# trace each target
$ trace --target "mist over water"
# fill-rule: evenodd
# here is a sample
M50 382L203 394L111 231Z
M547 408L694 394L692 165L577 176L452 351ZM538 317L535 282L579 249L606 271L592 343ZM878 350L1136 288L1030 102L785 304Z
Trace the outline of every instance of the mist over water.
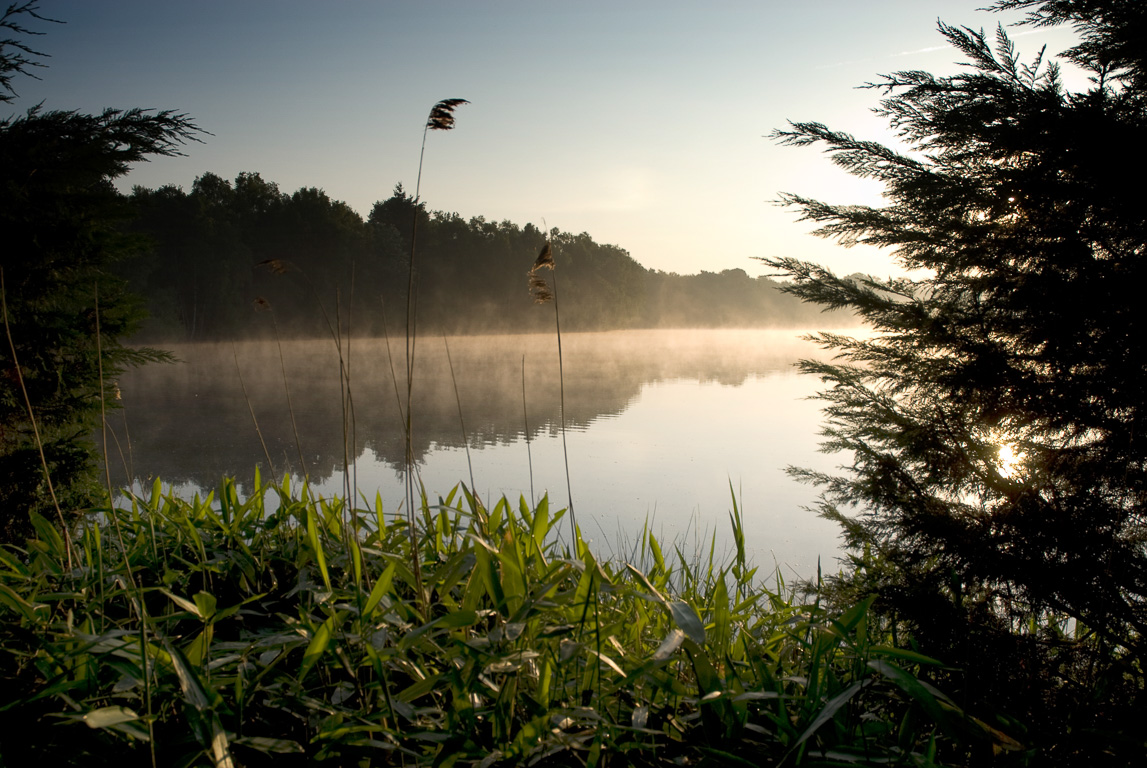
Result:
M819 405L807 399L820 383L794 371L795 360L825 354L790 330L655 330L563 334L567 440L574 507L584 534L606 552L621 554L647 521L662 541L678 541L687 554L707 547L716 532L718 553L729 550L730 482L743 513L751 558L764 570L783 564L785 576L815 574L818 556L830 571L839 553L837 527L800 508L813 502L816 492L789 479L782 469L791 464L829 470L842 460L818 453ZM281 356L275 342L172 346L181 364L145 367L121 377L124 413L111 416L113 481L121 485L158 477L184 495L211 490L227 475L249 491L257 464L263 476L302 475L298 449L313 487L323 495L341 494L344 484L344 424L337 349L330 340L283 343ZM541 335L426 337L417 339L412 428L420 477L431 500L470 478L465 449L468 442L477 492L485 501L549 493L552 507L568 505L560 429L560 394L556 337ZM371 500L380 492L387 513L398 513L403 497L403 431L399 401L405 399L403 340L371 339L344 346L350 372L349 436L352 486Z

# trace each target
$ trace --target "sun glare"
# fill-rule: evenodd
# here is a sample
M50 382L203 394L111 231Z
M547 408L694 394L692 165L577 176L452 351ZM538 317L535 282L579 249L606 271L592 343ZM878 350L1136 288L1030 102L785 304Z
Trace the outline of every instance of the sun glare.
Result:
M1015 449L1011 444L1004 443L998 448L997 459L1000 473L1004 478L1012 479L1016 477L1022 464L1024 457L1024 453Z

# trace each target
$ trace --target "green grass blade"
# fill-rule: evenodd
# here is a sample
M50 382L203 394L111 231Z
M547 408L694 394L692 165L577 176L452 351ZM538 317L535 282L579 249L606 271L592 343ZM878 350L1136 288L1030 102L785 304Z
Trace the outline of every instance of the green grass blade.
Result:
M326 650L329 645L336 626L340 625L346 613L342 611L337 611L325 620L315 632L311 639L305 652L300 668L298 679L301 682Z

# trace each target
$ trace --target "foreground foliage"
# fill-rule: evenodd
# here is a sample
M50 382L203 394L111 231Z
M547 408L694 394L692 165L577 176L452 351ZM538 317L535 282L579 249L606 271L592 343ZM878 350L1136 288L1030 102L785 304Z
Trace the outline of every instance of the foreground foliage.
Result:
M259 487L244 501L227 481L216 499L182 501L155 488L150 497L100 511L76 535L75 567L68 569L64 538L40 516L26 548L0 549L0 763L25 766L37 758L61 765L290 765L324 761L350 765L950 764L1019 750L1016 726L972 719L927 680L942 669L935 660L879 642L869 624L867 602L836 615L758 585L744 557L740 514L730 516L739 553L725 566L675 549L669 558L648 531L634 548L632 564L599 561L580 538L569 547L554 539L561 512L502 501L488 511L464 489L421 508L415 537L422 553L422 583L412 573L407 522L388 519L380 509L349 511L341 500L317 500L286 485Z

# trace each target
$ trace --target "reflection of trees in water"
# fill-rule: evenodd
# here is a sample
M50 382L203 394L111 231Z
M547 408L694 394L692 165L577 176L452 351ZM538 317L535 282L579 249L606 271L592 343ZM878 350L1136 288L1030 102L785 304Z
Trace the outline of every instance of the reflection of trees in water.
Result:
M244 384L277 475L300 471L276 344L247 341L233 345L182 345L173 350L182 363L134 370L120 379L134 475L213 487L223 475L237 476L245 486L253 477L255 465L266 463L236 369L236 354ZM818 352L791 331L701 331L636 331L572 334L562 338L566 359L566 422L569 429L585 429L599 417L622 413L649 382L683 379L739 386L751 375L787 369L797 358ZM470 447L509 443L523 438L522 361L525 355L526 402L530 435L556 434L560 428L557 344L552 335L454 337L449 344ZM339 390L338 358L333 343L312 341L284 344L284 362L300 441L311 479L324 480L342 468L343 440ZM401 469L404 449L402 421L384 341L353 342L349 355L354 415L355 457L368 450L380 461ZM419 339L414 401L414 451L419 461L436 448L462 446L458 409L442 338ZM126 461L113 460L113 480L122 484L128 474ZM124 418L111 417L121 444L125 442ZM401 344L391 344L396 371L402 371Z

